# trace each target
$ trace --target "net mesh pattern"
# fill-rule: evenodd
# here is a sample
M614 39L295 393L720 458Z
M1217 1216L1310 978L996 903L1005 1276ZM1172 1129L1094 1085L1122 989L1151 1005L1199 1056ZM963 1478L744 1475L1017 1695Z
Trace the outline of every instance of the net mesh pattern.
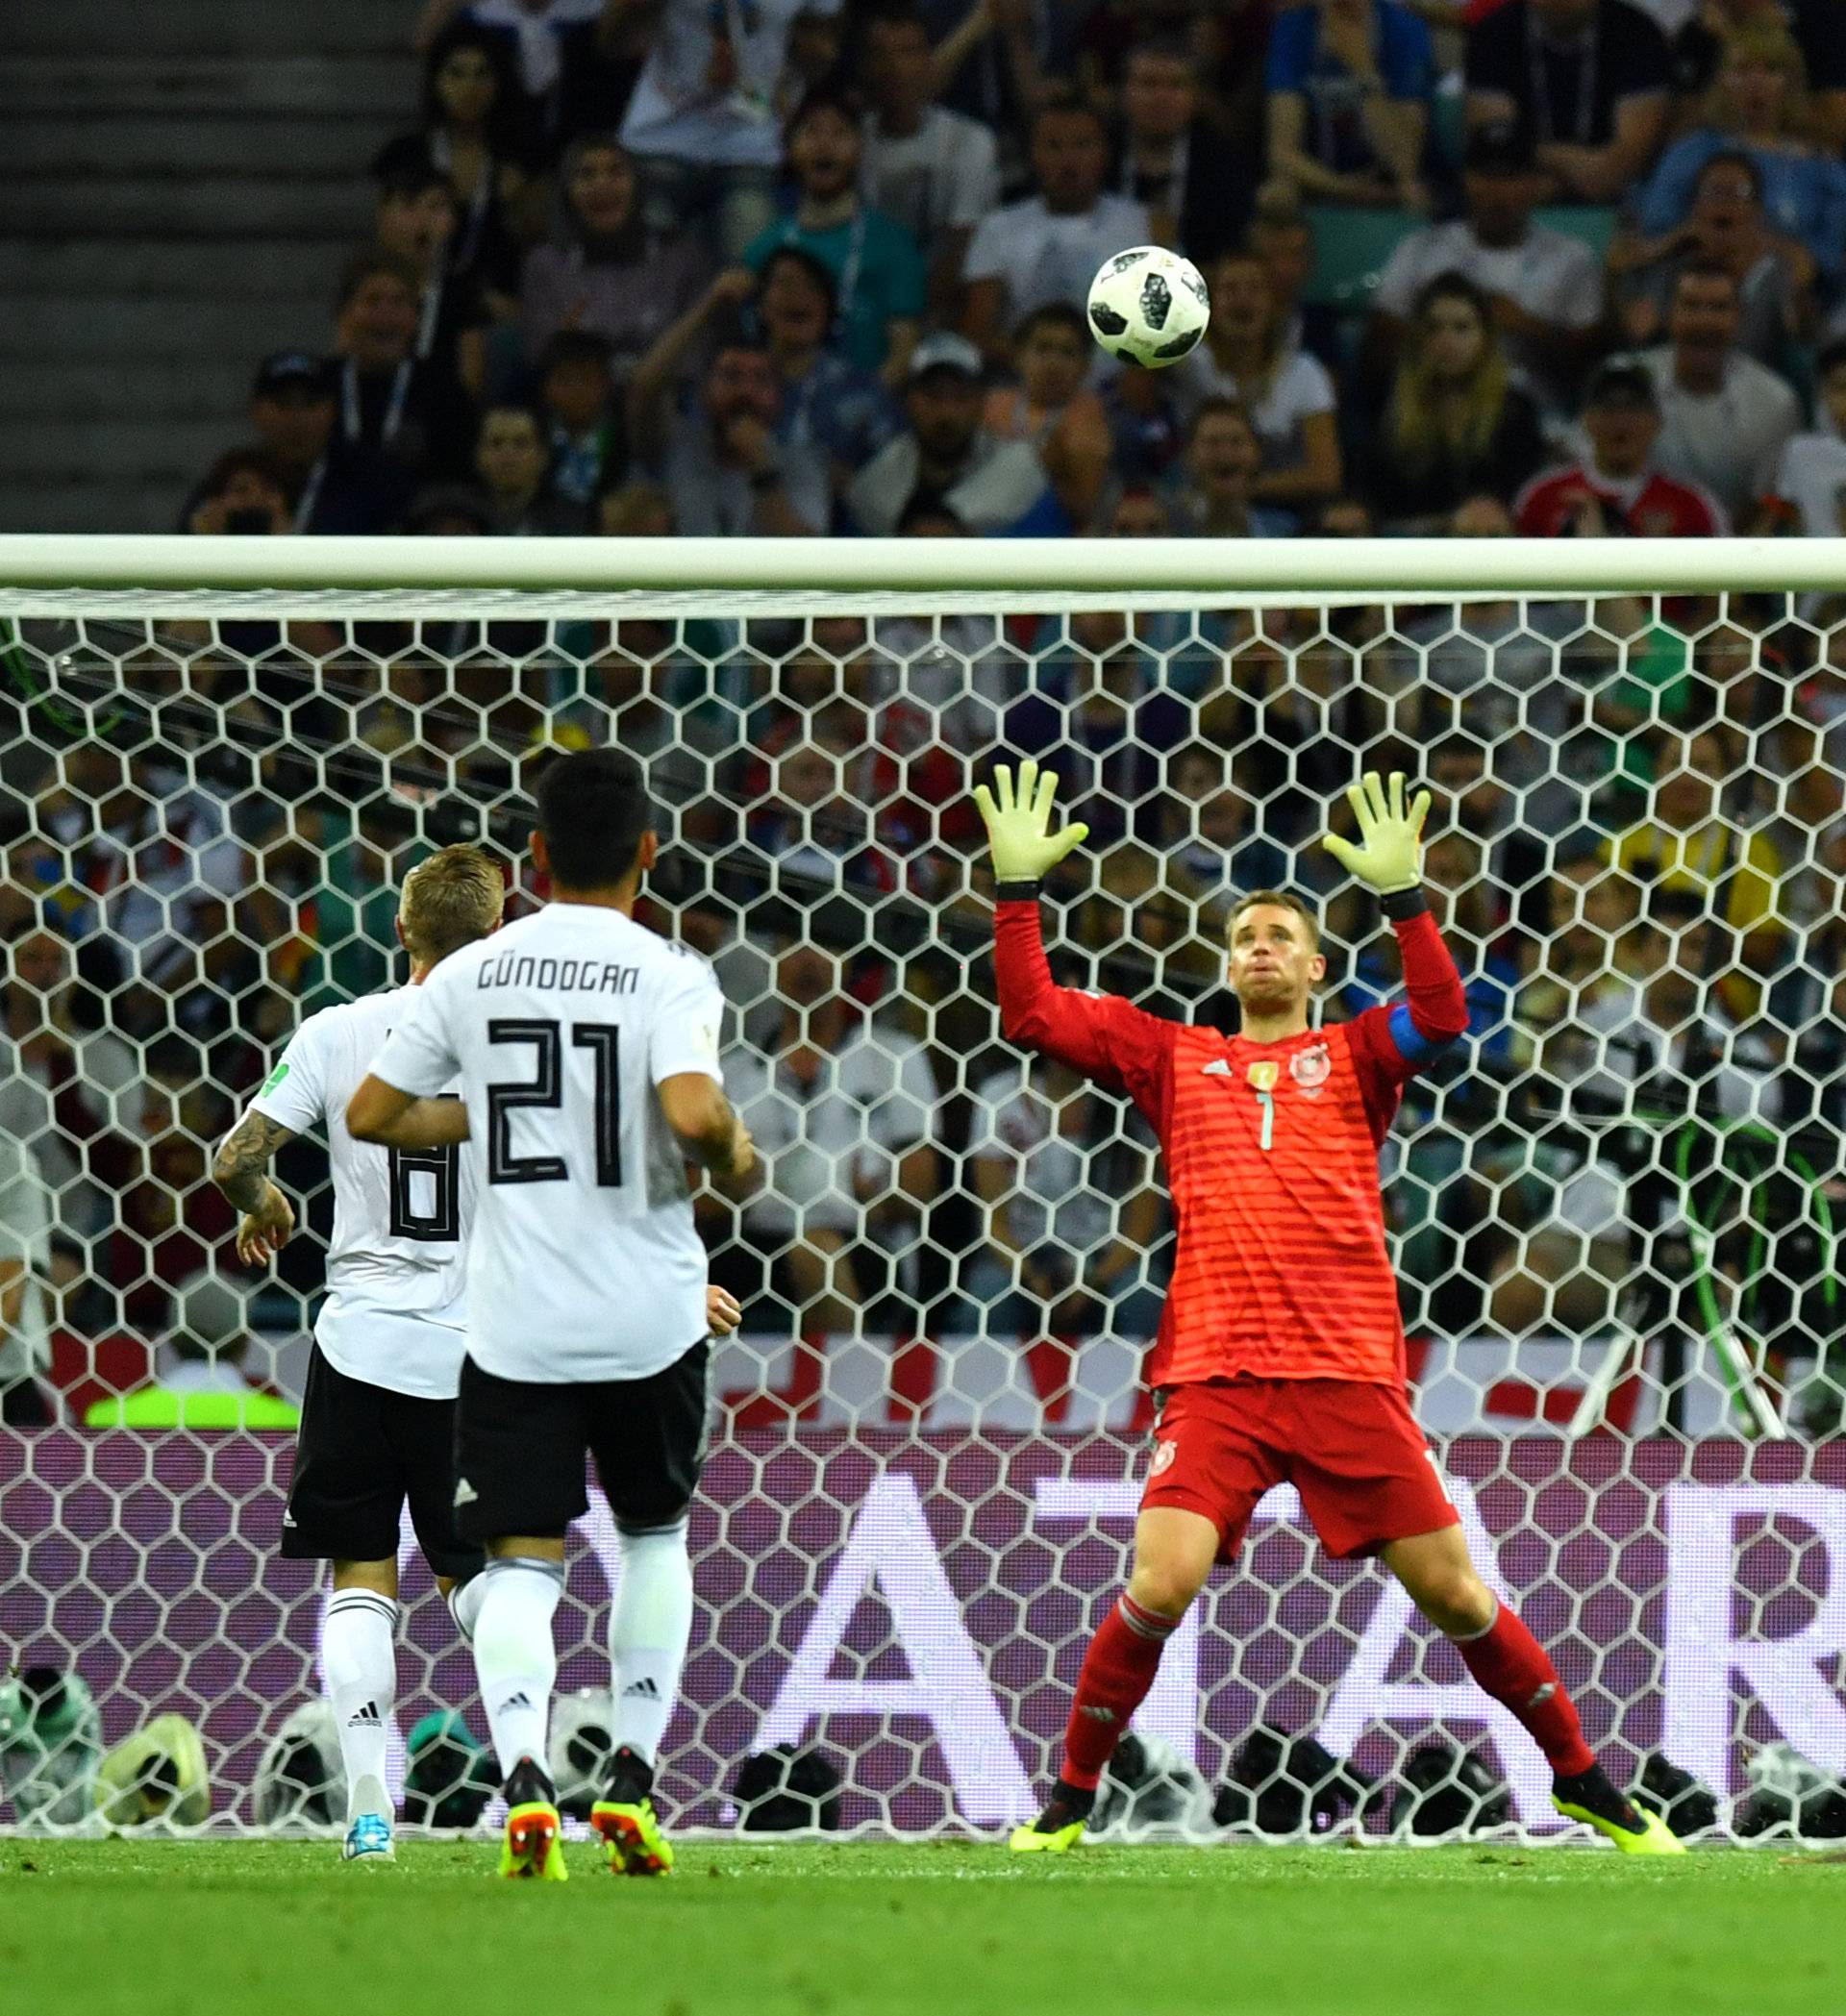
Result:
M1788 596L1148 610L882 609L763 594L718 616L668 596L468 598L224 597L150 615L130 596L16 599L0 634L5 972L6 1248L26 1262L0 1351L0 1643L28 1677L0 1697L0 1758L14 1825L90 1824L86 1759L170 1711L203 1732L215 1827L325 1820L277 1742L317 1685L315 1575L276 1556L288 1437L86 1428L86 1410L211 1349L284 1395L299 1390L331 1214L321 1148L291 1142L275 1170L304 1224L270 1277L237 1269L210 1153L303 1014L400 978L392 924L401 875L434 845L478 838L507 861L520 913L533 773L554 749L614 741L646 762L663 842L642 916L712 958L733 1010L726 1077L769 1162L768 1186L745 1210L701 1199L713 1276L745 1303L744 1330L714 1352L718 1429L694 1534L700 1612L661 1789L681 1825L732 1825L746 1754L819 1743L842 1783L822 1816L850 1829L986 1829L1024 1815L1052 1768L1081 1650L1122 1577L1151 1413L1138 1372L1160 1310L1172 1239L1153 1140L1130 1108L1000 1041L990 958L990 890L968 786L992 759L1035 756L1091 834L1047 887L1046 934L1056 977L1229 1028L1222 932L1241 892L1295 888L1324 918L1329 1020L1386 997L1398 980L1390 934L1316 842L1360 769L1403 770L1434 791L1425 875L1469 989L1471 1034L1410 1092L1382 1159L1416 1400L1484 1563L1550 1646L1618 1777L1661 1752L1712 1788L1729 1829L1791 1743L1825 1773L1846 1769L1846 1508L1835 1215L1840 1200L1843 639L1827 602ZM1118 1824L1318 1832L1549 1825L1542 1765L1375 1569L1319 1555L1285 1486L1172 1645L1110 1812ZM401 1723L474 1702L471 1663L408 1543ZM617 1545L602 1501L576 1534L559 1638L565 1693L607 1685L599 1634ZM1511 1794L1477 1797L1456 1752L1477 1751ZM593 1750L593 1691L558 1719ZM33 1691L48 1670L75 1679L54 1715ZM61 1418L29 1426L27 1371ZM1310 1736L1352 1777L1314 1780Z

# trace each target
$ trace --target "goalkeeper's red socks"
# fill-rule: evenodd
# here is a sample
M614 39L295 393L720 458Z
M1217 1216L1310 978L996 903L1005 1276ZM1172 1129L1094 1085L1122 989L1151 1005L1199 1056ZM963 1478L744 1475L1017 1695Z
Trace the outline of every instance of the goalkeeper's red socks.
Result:
M1558 1777L1572 1780L1595 1767L1595 1755L1584 1740L1578 1715L1550 1657L1516 1614L1501 1605L1489 1629L1473 1638L1454 1641L1470 1673L1484 1692L1507 1707L1533 1736Z
M1062 1784L1092 1793L1133 1714L1151 1689L1165 1643L1180 1620L1149 1611L1124 1593L1099 1628L1085 1656L1067 1730L1065 1761L1060 1776Z

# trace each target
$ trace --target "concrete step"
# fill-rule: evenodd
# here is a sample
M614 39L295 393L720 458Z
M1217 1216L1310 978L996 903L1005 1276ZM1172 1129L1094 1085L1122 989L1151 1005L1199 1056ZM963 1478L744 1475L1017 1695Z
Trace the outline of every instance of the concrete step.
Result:
M187 358L202 366L231 361L252 365L264 349L296 346L313 348L331 343L331 302L325 295L311 307L309 297L290 295L269 300L251 297L237 301L235 312L199 297L137 297L113 301L22 295L9 301L0 328L0 359L9 368L14 359L112 360L128 356Z
M364 143L375 127L337 113L209 116L188 111L167 115L139 114L74 119L66 112L44 112L9 118L6 142L9 177L93 177L100 159L107 162L112 178L134 173L165 182L182 177L216 178L284 171L290 181L305 177L349 178L363 171L371 151Z
M193 478L177 482L166 474L149 478L89 472L78 477L0 483L0 531L55 533L110 532L161 532L174 530L177 512Z
M420 0L182 0L182 4L140 6L120 4L120 0L5 0L5 32L9 49L21 52L76 54L105 48L126 57L150 58L172 54L237 55L284 57L311 50L407 51Z
M355 247L354 237L343 232L321 238L262 239L97 239L62 241L0 239L0 298L29 293L65 299L162 295L215 301L294 296L314 298L324 318L337 273Z
M57 354L12 357L0 374L0 420L43 418L69 421L145 418L154 414L218 420L237 413L254 365L254 358L207 362L194 354L182 356L134 351L112 358L76 359Z
M355 165L343 174L286 178L271 171L187 181L121 175L111 168L89 175L10 176L4 213L5 231L10 237L204 237L249 236L279 240L350 234L356 247L368 236L371 202L362 174L368 150L362 140L355 151Z
M237 415L235 399L226 419L208 416L90 419L33 418L11 421L6 432L9 468L55 482L110 475L132 475L141 482L167 481L173 485L172 510L218 454L248 439L248 426Z
M13 116L43 114L89 117L112 114L276 115L323 111L407 126L413 123L417 90L415 63L407 56L313 54L253 62L237 58L166 58L147 62L115 56L23 56L0 53L0 97Z

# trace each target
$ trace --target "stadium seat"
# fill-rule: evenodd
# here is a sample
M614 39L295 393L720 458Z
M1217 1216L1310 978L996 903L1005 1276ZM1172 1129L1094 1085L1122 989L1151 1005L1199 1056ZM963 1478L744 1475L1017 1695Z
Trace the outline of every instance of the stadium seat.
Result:
M1601 261L1605 259L1618 223L1619 213L1615 207L1561 206L1543 207L1534 212L1534 223L1559 232L1582 242Z
M1368 310L1379 277L1400 243L1424 225L1425 220L1411 212L1334 206L1311 206L1307 212L1315 249L1315 263L1303 296L1309 306L1331 308L1341 314L1359 314Z

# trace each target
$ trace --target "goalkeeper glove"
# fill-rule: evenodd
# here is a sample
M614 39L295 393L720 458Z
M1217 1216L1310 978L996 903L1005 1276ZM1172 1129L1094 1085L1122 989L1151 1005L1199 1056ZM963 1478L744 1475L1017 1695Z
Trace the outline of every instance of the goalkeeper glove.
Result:
M1356 817L1360 840L1357 844L1337 834L1328 834L1321 844L1353 875L1383 897L1417 889L1421 881L1421 832L1432 802L1429 790L1420 790L1406 809L1404 776L1400 771L1391 774L1387 792L1378 772L1366 772L1360 783L1348 788L1347 797Z
M1079 822L1054 834L1048 831L1058 781L1054 773L1040 770L1035 760L1028 759L1020 763L1016 794L1011 769L1004 763L994 766L992 791L983 784L976 787L973 797L986 828L995 880L1000 884L1035 883L1089 836L1087 826Z

